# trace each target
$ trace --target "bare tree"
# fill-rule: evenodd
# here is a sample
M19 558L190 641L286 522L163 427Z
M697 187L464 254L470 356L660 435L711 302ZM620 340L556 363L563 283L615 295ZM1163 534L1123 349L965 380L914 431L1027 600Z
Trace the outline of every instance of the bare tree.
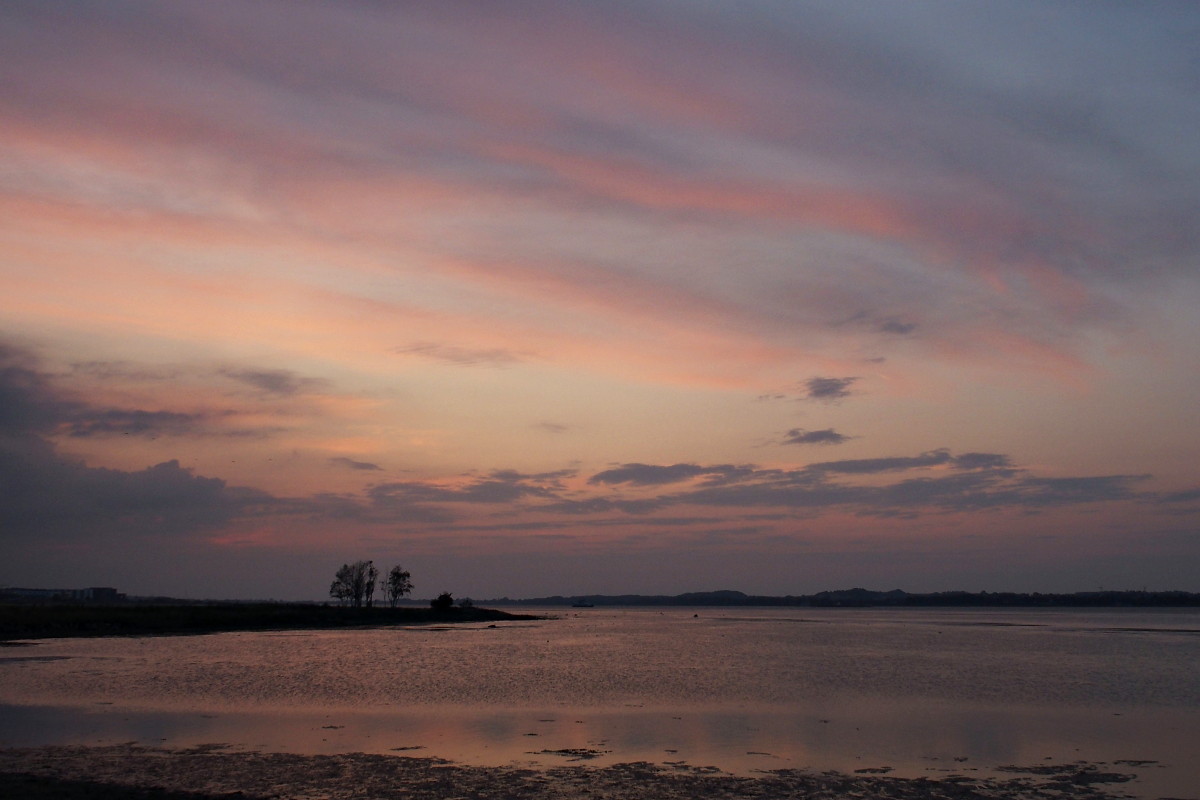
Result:
M330 589L330 596L355 608L372 606L378 572L371 561L358 561L351 564L344 564L337 572Z
M353 595L352 582L353 584L352 571L352 566L348 564L344 564L336 573L335 578L330 587L329 595L343 605L351 603Z
M378 570L373 566L373 562L367 562L368 566L367 574L367 578L364 584L364 597L365 605L369 608L373 606L373 600L378 574Z
M409 594L412 590L413 586L409 572L403 569L399 564L389 570L385 585L385 593L390 606L394 608L402 596Z

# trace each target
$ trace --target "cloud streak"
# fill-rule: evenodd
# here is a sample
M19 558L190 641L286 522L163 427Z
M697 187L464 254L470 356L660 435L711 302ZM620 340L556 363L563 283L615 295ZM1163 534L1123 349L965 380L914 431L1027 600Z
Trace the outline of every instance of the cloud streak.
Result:
M327 387L327 382L319 379L301 377L288 370L266 370L222 368L220 374L264 394L285 397L322 390Z
M416 356L455 366L504 366L525 361L526 357L508 350L499 348L471 348L435 342L417 342L401 347L395 348L394 352L403 355Z

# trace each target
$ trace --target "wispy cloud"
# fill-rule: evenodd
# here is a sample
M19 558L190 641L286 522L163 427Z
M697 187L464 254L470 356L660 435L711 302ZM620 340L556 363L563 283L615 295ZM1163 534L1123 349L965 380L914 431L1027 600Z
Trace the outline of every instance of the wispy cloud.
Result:
M149 411L134 409L81 409L68 424L67 433L73 437L88 437L122 435L141 436L174 435L186 435L211 430L212 417L207 414L188 413L168 411Z
M504 366L528 360L529 356L500 348L472 348L433 342L416 342L411 344L396 348L392 351L401 355L416 356L443 363L458 366Z
M205 411L199 412L112 407L88 402L79 393L64 389L31 353L9 345L0 344L0 430L18 434L52 435L62 433L75 438L126 436L146 437L207 435L220 431L220 422L233 414L228 411Z
M218 373L265 394L285 397L325 390L329 384L323 379L303 377L289 370L271 369L252 369L222 368Z

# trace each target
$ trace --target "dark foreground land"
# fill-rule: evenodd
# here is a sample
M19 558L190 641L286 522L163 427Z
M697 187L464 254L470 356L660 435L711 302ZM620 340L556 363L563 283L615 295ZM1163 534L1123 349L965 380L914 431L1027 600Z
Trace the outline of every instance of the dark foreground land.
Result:
M379 608L359 609L299 604L229 604L203 605L0 605L0 642L25 639L108 636L186 635L238 631L321 629L520 620L538 617L484 608Z
M642 762L601 767L572 766L538 770L516 766L494 767L465 766L437 759L358 754L316 756L234 751L217 744L173 751L129 745L103 747L52 747L0 750L0 796L9 800L96 798L103 800L215 800L222 797L261 800L290 798L444 800L448 798L556 800L678 800L685 798L711 798L715 800L758 800L796 798L811 800L861 800L868 797L895 800L1114 800L1129 776L1108 770L1108 765L1070 764L1024 768L1006 767L1005 777L991 779L956 776L910 779L873 775L852 775L791 770L768 771L752 777L733 776L708 768L676 764L656 765Z

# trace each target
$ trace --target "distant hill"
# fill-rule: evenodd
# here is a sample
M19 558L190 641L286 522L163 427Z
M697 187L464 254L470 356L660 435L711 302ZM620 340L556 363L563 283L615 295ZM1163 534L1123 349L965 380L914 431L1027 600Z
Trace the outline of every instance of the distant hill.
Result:
M804 607L1200 607L1200 594L1178 591L1104 591L1073 593L1001 593L953 591L933 593L909 593L898 589L885 592L854 588L799 596L756 596L733 590L722 590L671 595L591 595L555 596L519 599L499 598L479 602L491 605L568 606L793 606Z

